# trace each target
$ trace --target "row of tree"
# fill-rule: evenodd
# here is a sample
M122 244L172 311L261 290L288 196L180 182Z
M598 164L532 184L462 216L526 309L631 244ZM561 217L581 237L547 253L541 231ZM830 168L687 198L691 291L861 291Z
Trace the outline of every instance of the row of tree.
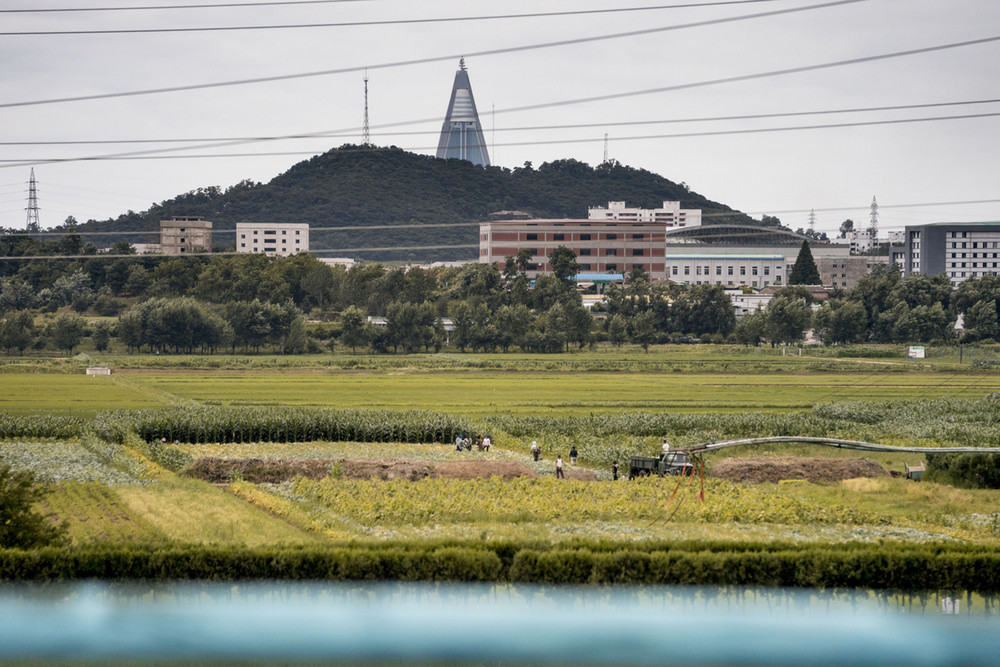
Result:
M386 267L377 263L333 268L310 257L269 258L258 256L171 259L152 269L168 296L116 296L107 281L95 290L95 280L80 267L41 288L19 279L5 279L0 286L0 312L4 312L1 346L9 352L37 346L31 308L45 307L43 296L63 307L91 295L94 313L101 298L115 300L116 307L134 304L122 313L116 330L119 341L130 349L169 352L259 351L264 348L292 352L337 344L389 352L440 349L447 344L461 349L554 351L599 340L646 345L686 335L754 344L795 342L810 329L826 344L873 342L927 342L956 336L955 323L961 313L967 340L997 339L1000 331L1000 278L993 276L967 280L954 291L946 276L901 275L897 265L878 265L851 290L836 292L819 305L805 288L793 285L783 288L764 310L737 319L732 301L722 286L652 283L642 270L633 270L624 285L609 287L597 318L585 308L571 278L580 269L574 253L559 247L548 257L555 273L528 279L528 253L508 258L503 266L477 264L437 269ZM306 334L305 311L328 323L316 329L312 344ZM797 264L789 274L810 282L808 267ZM149 276L141 262L128 269L133 276ZM122 283L139 292L138 284L153 285L138 278ZM177 274L161 268L168 263L181 268ZM50 343L61 350L76 346ZM443 318L452 320L448 331Z

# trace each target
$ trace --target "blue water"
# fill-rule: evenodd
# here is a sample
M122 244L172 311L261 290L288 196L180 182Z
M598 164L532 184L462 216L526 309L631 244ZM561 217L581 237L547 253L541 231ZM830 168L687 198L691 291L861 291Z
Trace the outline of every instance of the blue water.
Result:
M169 584L165 585L55 584L0 587L0 664L34 661L103 663L129 661L167 663L198 661L225 663L443 663L497 665L533 664L626 665L1000 665L1000 619L983 600L953 595L910 596L847 592L832 594L764 589L732 590L644 587L567 588L560 587L393 584Z

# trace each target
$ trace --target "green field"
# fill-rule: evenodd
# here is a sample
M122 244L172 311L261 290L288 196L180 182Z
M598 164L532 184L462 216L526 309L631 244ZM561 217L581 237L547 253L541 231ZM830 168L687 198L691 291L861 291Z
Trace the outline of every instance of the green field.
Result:
M52 492L39 507L56 521L67 521L70 548L271 548L308 549L376 544L378 549L429 545L517 544L522 549L598 540L622 547L653 541L692 544L708 541L734 544L797 543L828 550L844 543L965 545L994 548L1000 535L1000 491L972 491L890 477L821 483L739 484L711 477L711 467L725 456L861 457L859 453L802 445L767 446L708 455L706 479L610 481L610 461L656 450L663 436L680 445L747 435L809 434L912 446L996 445L996 399L983 397L1000 392L1000 375L981 367L958 370L898 361L874 362L713 352L707 347L642 354L597 352L529 359L503 355L446 355L436 369L434 356L358 358L358 367L307 365L304 360L244 359L223 369L191 368L149 357L149 368L123 368L110 377L86 378L81 367L61 365L56 372L17 372L13 365L3 369L0 411L15 415L52 415L88 419L105 410L176 409L141 417L173 429L186 420L192 443L131 431L120 438L85 424L79 435L0 440L0 461L34 471ZM329 442L319 438L296 440L271 425L258 442L199 440L209 426L245 420L311 419L317 408L385 410L375 421L413 410L495 433L494 451L457 453L445 440ZM348 480L337 476L336 459L393 459L439 463L469 460L522 463L539 477L504 482L497 479ZM219 486L186 476L183 466L203 456L230 459L322 459L331 473L325 479L254 483L238 478ZM580 448L579 471L593 473L598 481L555 480L552 458L572 446ZM871 458L896 473L920 457L881 453ZM535 437L543 444L544 460L532 462L526 447ZM101 417L137 425L129 415Z
M307 406L333 408L421 409L473 416L505 415L568 416L596 413L637 412L731 413L747 411L781 412L810 409L817 404L846 401L913 400L939 398L978 398L1000 390L1000 374L808 372L782 373L543 372L525 371L430 372L422 369L411 371L357 371L319 372L227 371L121 372L110 378L60 374L10 373L0 375L6 391L0 396L0 411L16 414L52 413L90 416L103 409L132 409L180 404L251 406Z

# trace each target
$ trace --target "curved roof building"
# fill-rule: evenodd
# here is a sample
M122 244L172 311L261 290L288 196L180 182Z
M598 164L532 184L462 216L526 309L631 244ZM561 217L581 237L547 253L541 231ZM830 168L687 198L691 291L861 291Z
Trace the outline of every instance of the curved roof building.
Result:
M460 61L460 68L456 73L448 109L443 124L436 156L443 159L454 158L469 161L480 166L489 166L490 162L488 153L468 75L463 57Z

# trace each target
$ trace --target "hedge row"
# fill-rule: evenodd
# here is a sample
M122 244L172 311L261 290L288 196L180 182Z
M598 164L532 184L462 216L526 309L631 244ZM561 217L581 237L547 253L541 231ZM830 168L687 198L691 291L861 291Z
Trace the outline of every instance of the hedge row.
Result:
M1000 593L1000 551L946 551L875 547L844 550L826 547L768 551L649 551L626 549L609 552L580 549L521 549L512 554L504 552L510 545L444 546L384 546L364 545L323 549L229 549L194 547L142 550L124 548L16 550L0 551L0 581L43 581L99 578L105 580L367 580L476 582L503 581L542 584L641 584L774 587L906 591L960 590L984 594Z

